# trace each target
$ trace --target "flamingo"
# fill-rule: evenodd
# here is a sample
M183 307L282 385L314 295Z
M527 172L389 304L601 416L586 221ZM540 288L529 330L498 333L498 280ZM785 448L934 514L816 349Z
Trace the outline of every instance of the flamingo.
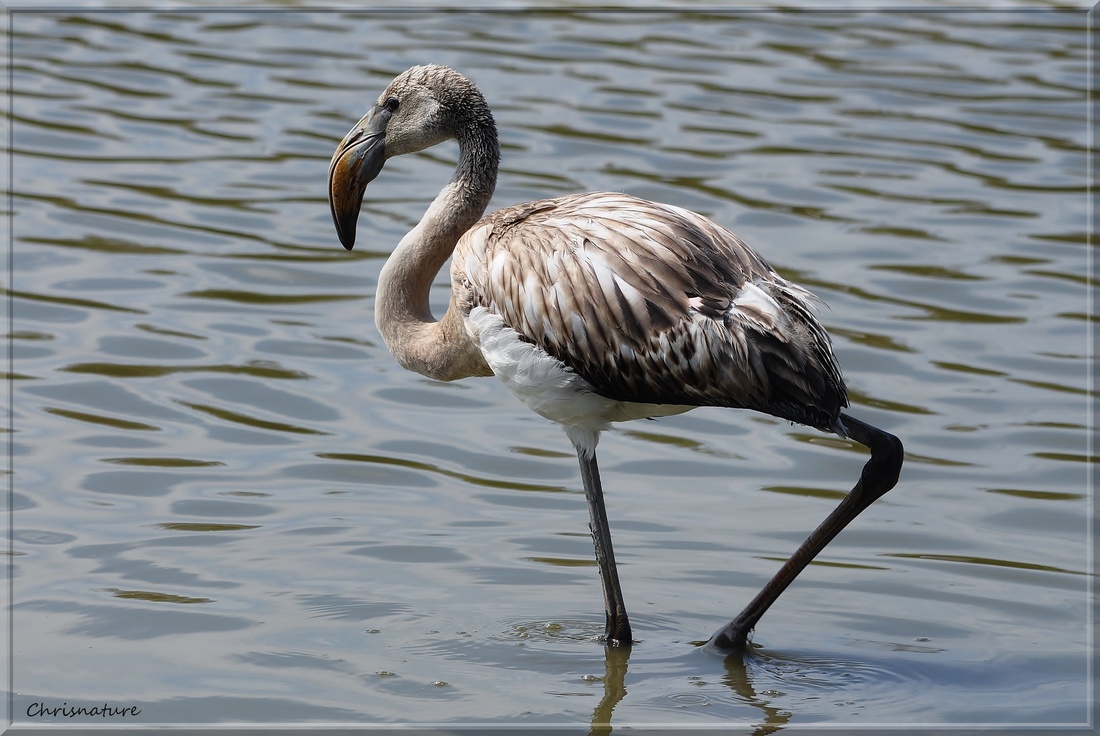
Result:
M456 171L417 224L400 241L380 271L375 302L375 323L396 361L405 368L440 381L495 375L531 410L561 425L578 456L605 605L605 642L612 646L632 646L633 638L618 575L595 450L601 434L613 422L678 414L702 405L750 409L855 440L871 453L855 486L738 616L714 633L708 644L725 651L743 650L760 617L816 555L862 511L896 484L903 460L902 443L893 435L844 413L848 395L828 335L814 313L814 298L807 290L781 277L740 238L707 218L685 209L614 192L581 193L514 205L483 216L496 184L500 153L495 122L482 92L467 78L449 67L423 64L399 74L339 144L329 166L329 203L338 238L351 251L364 192L388 159L455 139L460 150ZM437 321L428 306L432 279L452 255L450 306Z

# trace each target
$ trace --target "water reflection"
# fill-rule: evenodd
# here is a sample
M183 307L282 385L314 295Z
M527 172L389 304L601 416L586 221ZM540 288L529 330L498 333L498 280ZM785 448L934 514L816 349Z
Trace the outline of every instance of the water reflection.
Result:
M761 720L755 724L752 732L753 736L765 736L779 731L788 724L793 715L791 711L771 705L771 698L785 694L774 690L760 694L754 685L752 671L757 655L751 652L748 656L730 655L725 658L726 676L724 684L743 701L760 710Z
M603 695L592 713L590 736L605 736L613 731L613 713L615 708L627 694L626 679L631 648L604 646L604 657Z
M685 679L697 692L688 689L670 696L670 701L681 707L695 708L712 706L720 700L732 700L738 704L739 718L724 725L739 728L739 732L761 736L780 732L797 721L791 705L806 699L828 698L830 692L841 693L843 688L859 683L863 687L874 689L885 687L918 689L930 685L919 673L901 673L890 671L889 665L864 659L852 660L776 652L751 644L747 652L724 655L702 645L691 656L722 662L717 682L710 682L708 675L690 675ZM615 709L629 694L631 648L604 647L604 674L599 679L603 687L602 695L592 714L589 733L594 736L612 733L617 726L632 728L628 717L616 717ZM897 645L906 651L935 654L938 648L919 645ZM861 706L857 700L837 700L835 705L858 711ZM697 671L711 670L697 665ZM725 698L715 686L725 691Z

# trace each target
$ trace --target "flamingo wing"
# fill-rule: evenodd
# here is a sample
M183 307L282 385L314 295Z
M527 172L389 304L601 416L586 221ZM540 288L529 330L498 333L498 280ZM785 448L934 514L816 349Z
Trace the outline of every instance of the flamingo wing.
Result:
M457 244L451 273L458 307L467 313L478 305L501 317L505 324L585 379L597 393L613 400L653 404L706 405L749 408L829 431L842 431L838 414L848 403L846 389L827 334L813 312L813 296L780 276L735 234L691 211L615 193L589 193L527 203L497 211L478 222Z

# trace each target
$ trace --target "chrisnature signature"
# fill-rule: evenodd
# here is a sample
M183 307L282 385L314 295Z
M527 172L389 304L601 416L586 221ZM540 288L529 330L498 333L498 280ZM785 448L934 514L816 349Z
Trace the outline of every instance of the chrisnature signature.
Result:
M87 717L122 718L136 716L142 712L138 706L129 706L119 707L105 702L101 705L71 705L64 701L59 707L42 702L33 702L26 708L26 715L31 718L46 717L52 717L75 718L83 716Z

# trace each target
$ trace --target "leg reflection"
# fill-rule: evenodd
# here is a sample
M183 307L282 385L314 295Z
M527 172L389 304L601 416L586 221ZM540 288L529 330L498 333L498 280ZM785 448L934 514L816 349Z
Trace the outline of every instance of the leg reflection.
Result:
M631 649L627 647L617 646L605 646L605 664L604 693L591 718L590 736L606 736L612 732L611 722L613 710L626 695L625 681Z

